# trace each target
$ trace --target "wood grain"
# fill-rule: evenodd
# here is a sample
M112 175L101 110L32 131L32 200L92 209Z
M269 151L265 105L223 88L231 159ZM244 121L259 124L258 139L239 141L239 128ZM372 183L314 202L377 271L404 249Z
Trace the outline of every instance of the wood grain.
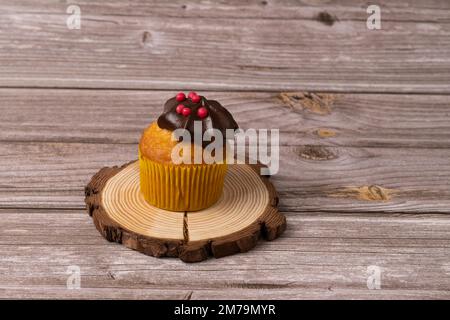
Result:
M449 229L450 84L450 3L445 0L416 1L378 0L382 13L382 30L370 31L366 29L367 3L348 0L315 1L277 0L178 1L138 0L134 2L86 0L76 1L82 10L82 30L68 30L66 23L68 2L19 0L0 4L0 227L0 298L245 299L450 299ZM140 131L159 114L164 100L179 89L206 91L229 108L243 128L281 128L280 173L272 179L281 196L280 207L291 225L278 241L262 243L249 253L189 266L175 259L152 259L101 239L83 209L83 187L99 168L135 160ZM82 273L81 290L67 290L67 266L79 265ZM378 265L382 271L381 290L367 290L367 266Z
M285 0L270 0L266 1L256 0L238 1L240 0L212 1L176 0L168 2L163 0L135 0L132 5L127 5L119 0L111 0L106 3L98 0L80 0L76 2L85 14L92 15L110 15L154 17L168 17L188 19L193 17L204 18L251 19L255 18L278 19L312 19L320 21L319 13L328 13L333 19L333 24L344 20L367 20L366 10L369 4L361 1L347 0L332 0L311 2L307 1ZM425 2L410 0L405 1L395 0L380 0L375 3L382 8L383 21L415 21L445 23L450 22L447 11L450 7L446 0L429 0ZM31 0L17 0L12 3L2 5L2 14L18 14L41 13L64 15L69 4L56 2L51 0L40 0L38 4Z
M313 213L301 215L287 213L290 226L282 237L275 242L263 242L251 252L222 259L212 259L197 265L186 265L176 259L152 259L115 244L109 244L100 238L83 210L67 212L34 209L14 211L3 209L0 214L4 222L0 227L0 271L4 276L0 277L0 296L27 297L92 298L99 296L106 298L129 297L142 299L155 298L197 299L202 298L249 298L262 297L270 299L331 298L352 298L382 299L398 297L405 298L447 298L450 285L447 275L449 271L448 248L450 217L445 215L363 214L335 214ZM81 290L67 290L65 286L67 278L66 270L69 265L80 265L82 275ZM377 265L382 268L382 290L368 290L366 286L368 265ZM34 237L27 240L25 234L44 234L48 235L44 243L36 242ZM11 252L11 245L18 249ZM276 260L267 260L268 255Z
M126 230L130 231L137 235L142 235L145 237L179 240L179 242L184 241L184 232L183 228L185 212L170 212L150 206L144 199L141 194L139 188L139 165L136 161L119 168L114 168L101 169L91 180L86 189L86 201L90 215L94 216L94 211L101 207L105 215L110 221ZM106 226L96 226L100 229L99 231L103 232ZM101 219L98 217L94 217L94 221ZM97 224L102 222L94 222Z
M379 148L329 147L321 146L288 146L280 148L280 171L271 179L280 195L280 210L305 212L312 211L391 212L448 212L450 197L449 178L450 170L450 149ZM0 204L3 208L7 207L74 208L82 208L84 199L83 187L98 169L105 166L119 165L134 160L137 155L137 146L133 144L42 143L1 143L0 148L1 181Z
M280 145L308 145L370 147L450 148L450 96L445 95L365 94L333 94L328 106L320 109L323 93L287 92L276 93L258 92L203 92L208 98L216 99L229 109L241 127L245 129L254 128L280 129ZM137 144L143 129L161 113L162 107L166 99L177 91L90 90L4 89L0 89L0 142L57 142Z
M318 20L278 19L263 18L243 19L213 18L180 19L176 17L151 17L132 15L101 16L93 12L83 17L81 30L69 30L66 25L67 15L46 14L45 6L36 13L14 13L2 15L2 24L8 26L7 32L0 33L0 87L75 87L82 88L187 89L194 87L198 90L303 90L377 92L449 93L450 73L450 23L403 21L384 21L381 30L368 30L365 21L345 20L329 25ZM448 20L448 10L440 10L444 14ZM437 3L437 11L444 5Z
M222 196L212 207L193 212L172 212L149 206L139 192L139 163L135 161L118 167L104 167L92 177L85 190L87 210L97 229L107 241L119 243L131 249L156 257L178 257L185 262L200 262L211 256L218 258L251 250L257 243L258 239L273 240L281 235L286 228L286 218L277 211L278 198L276 191L267 178L259 174L260 165L231 165L228 169Z

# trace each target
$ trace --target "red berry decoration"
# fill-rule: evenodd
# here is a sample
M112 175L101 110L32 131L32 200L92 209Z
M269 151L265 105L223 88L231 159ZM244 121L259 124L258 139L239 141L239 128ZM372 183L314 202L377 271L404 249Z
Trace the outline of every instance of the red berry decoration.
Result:
M193 95L194 96L197 96L197 93L192 91L190 93L189 91L188 98L192 100Z
M186 98L185 94L183 92L179 92L176 96L176 100L179 102L181 102L185 100Z
M183 104L179 104L176 108L176 112L179 114L182 114L183 108L184 110L184 106Z
M206 117L207 117L208 113L208 110L204 107L202 107L198 109L197 112L198 117L202 119Z
M183 117L184 116L189 116L191 113L191 109L186 107L185 106L182 110Z
M196 103L200 102L201 99L199 95L194 95L191 97L191 101L194 103Z

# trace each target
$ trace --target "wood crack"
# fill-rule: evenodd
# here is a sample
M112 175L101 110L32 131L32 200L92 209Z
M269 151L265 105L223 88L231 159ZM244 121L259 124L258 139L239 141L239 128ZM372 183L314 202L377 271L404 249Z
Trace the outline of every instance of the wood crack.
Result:
M189 242L189 238L188 221L188 211L184 212L183 223L183 232L184 242L187 243Z

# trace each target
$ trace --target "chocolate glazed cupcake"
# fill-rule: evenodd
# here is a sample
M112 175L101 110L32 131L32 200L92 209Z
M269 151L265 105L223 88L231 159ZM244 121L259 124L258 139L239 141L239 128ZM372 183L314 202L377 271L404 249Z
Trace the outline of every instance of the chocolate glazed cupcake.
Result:
M226 130L239 128L232 116L218 101L208 100L203 96L199 96L194 92L190 92L187 98L184 93L179 93L165 103L163 114L145 130L140 141L139 147L140 181L141 191L146 201L156 207L172 211L194 211L206 208L214 204L219 198L222 193L227 166L226 162L209 164L204 163L198 164L175 164L171 157L173 149L179 142L172 139L172 132L177 129L187 129L191 136L191 141L184 141L180 143L190 143L192 161L194 157L194 121L200 121L202 125L202 134L209 129L216 129L221 132L225 140ZM204 148L210 142L202 142L200 147Z

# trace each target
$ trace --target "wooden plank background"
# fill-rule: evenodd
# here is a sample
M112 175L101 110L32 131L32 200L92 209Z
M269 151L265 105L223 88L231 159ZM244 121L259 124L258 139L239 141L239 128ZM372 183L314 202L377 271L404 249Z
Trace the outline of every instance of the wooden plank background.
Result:
M258 298L313 299L350 298L379 299L406 298L450 298L450 96L450 2L443 0L378 1L382 15L382 30L367 30L366 1L193 1L76 1L82 11L82 30L68 30L66 8L72 2L19 0L14 2L0 1L0 260L0 298L127 298L150 299ZM261 243L249 253L187 265L175 259L154 259L103 240L84 211L84 186L100 167L120 164L135 159L140 131L161 112L163 102L179 89L194 89L225 104L242 128L280 128L280 172L272 179L280 194L280 208L288 219L288 229L280 240ZM71 265L81 266L81 290L68 290L66 270ZM381 290L369 290L366 283L370 264L382 269Z
M268 2L255 1L241 9L237 2L219 6L212 2L201 5L173 4L167 7L164 1L141 2L135 6L118 1L110 5L88 1L82 12L82 30L71 30L66 27L66 4L58 4L54 1L44 1L42 6L20 0L16 5L8 5L0 19L5 31L0 34L0 85L5 86L164 89L183 89L187 87L222 90L317 90L336 91L449 93L450 72L449 68L450 30L447 15L450 5L447 1L436 1L435 10L421 10L421 6L415 7L415 0L410 3L383 4L390 13L384 23L382 32L366 29L366 2L348 1L344 6L328 3L318 7L281 1ZM331 25L322 19L324 12L337 21ZM398 19L404 10L409 19ZM269 11L276 17L260 14ZM341 12L349 12L348 16L339 17ZM422 6L430 6L429 2L422 0ZM290 16L288 12L296 12L296 16ZM420 13L408 14L412 10Z

